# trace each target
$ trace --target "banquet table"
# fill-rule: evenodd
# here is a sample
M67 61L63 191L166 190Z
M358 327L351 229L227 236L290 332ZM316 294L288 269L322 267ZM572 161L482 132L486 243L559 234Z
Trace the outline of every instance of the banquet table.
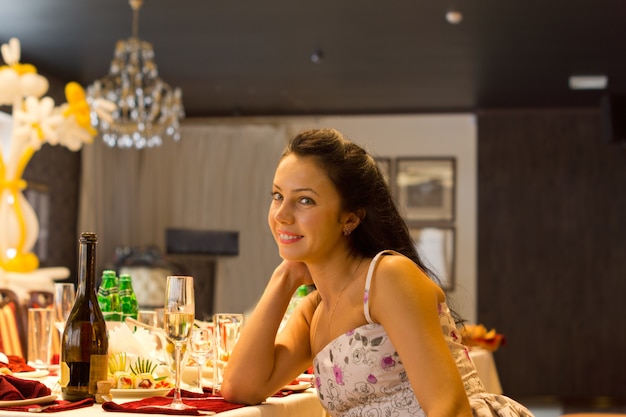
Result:
M319 400L314 389L311 388L303 392L296 393L282 397L270 397L263 403L259 405L249 406L223 412L217 414L218 417L290 417L294 416L303 417L322 417L324 413ZM142 415L137 413L111 412L104 410L100 404L94 404L94 406L50 413L49 415L59 417L101 417L105 416L112 417L127 417L131 416L138 417ZM31 413L21 411L12 411L0 409L0 416L15 417L25 417ZM114 399L114 401L121 403L128 401L132 401L134 399ZM47 380L43 381L46 385L56 382L56 378L54 381Z

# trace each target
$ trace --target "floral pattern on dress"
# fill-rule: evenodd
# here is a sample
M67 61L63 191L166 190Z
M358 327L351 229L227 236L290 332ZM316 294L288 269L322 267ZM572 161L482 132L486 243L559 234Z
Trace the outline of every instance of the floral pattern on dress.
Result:
M385 333L379 334L382 326L369 324L362 326L339 337L326 346L314 360L314 367L319 398L330 413L336 416L400 417L408 415L424 416L420 406L416 399L400 358Z
M382 326L371 322L368 311L369 289L373 268L379 256L378 254L371 263L364 293L364 312L369 323L341 335L323 348L314 358L313 366L318 397L326 411L334 417L426 417L414 393L401 359ZM470 357L467 347L461 344L461 336L446 304L440 302L438 310L442 331L460 374L472 409L474 417L533 417L524 406L505 396L487 393Z

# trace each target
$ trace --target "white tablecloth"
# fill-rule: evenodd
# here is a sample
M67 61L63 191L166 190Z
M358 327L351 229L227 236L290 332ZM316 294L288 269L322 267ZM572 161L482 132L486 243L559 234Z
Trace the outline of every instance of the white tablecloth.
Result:
M271 397L263 404L255 406L249 406L225 412L219 413L219 417L290 417L294 416L303 417L321 417L325 415L314 389L310 389L304 392L290 395L286 397ZM471 349L470 355L483 382L487 391L491 393L502 394L502 390L494 359L492 353L483 349ZM104 411L98 403L91 407L55 413L51 414L58 417L102 417L130 416L137 417L137 413L117 413ZM0 416L23 417L28 414L24 412L0 410ZM58 378L48 378L41 381L52 387ZM115 400L121 402L130 400Z
M502 394L502 389L492 352L479 348L470 349L470 356L485 387L488 393Z
M223 417L291 417L295 416L302 417L322 417L324 414L319 400L313 388L304 392L292 394L285 397L274 397L268 398L266 402L260 405L244 407L220 413L216 416ZM101 405L95 404L94 406L59 412L48 414L57 417L117 417L130 416L137 417L143 414L131 413L108 412L102 409ZM9 411L0 409L0 416L20 417L24 417L30 414L22 411ZM133 400L119 400L120 403ZM49 385L49 380L43 382ZM57 381L55 379L52 384Z

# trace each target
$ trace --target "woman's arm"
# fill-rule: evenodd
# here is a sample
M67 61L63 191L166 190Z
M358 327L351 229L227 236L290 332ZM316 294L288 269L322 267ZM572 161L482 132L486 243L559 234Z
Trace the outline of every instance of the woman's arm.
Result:
M443 335L438 314L438 304L446 299L443 291L418 268L412 261L402 256L383 256L376 268L370 294L370 310L373 319L384 327L402 360L418 401L429 417L445 417L462 416L471 417L472 413L461 378Z
M221 390L223 397L228 401L249 404L256 404L262 402L299 374L311 363L309 329L310 320L314 307L309 297L304 299L294 311L288 322L277 338L277 332L290 300L297 287L310 282L310 277L304 264L283 261L275 270L261 298L253 312L244 325L241 336L235 347L225 370Z

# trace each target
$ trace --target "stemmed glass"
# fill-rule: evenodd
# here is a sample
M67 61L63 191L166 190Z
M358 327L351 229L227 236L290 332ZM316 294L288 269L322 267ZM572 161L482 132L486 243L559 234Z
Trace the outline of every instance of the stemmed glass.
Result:
M182 401L180 384L182 373L181 369L182 355L182 347L188 343L194 323L194 316L195 310L193 277L189 276L168 276L166 282L166 292L164 322L165 332L168 339L174 344L175 352L175 386L174 397L172 403L165 407L171 409L180 410L190 408L195 408L185 405Z
M190 353L196 362L197 366L197 388L201 394L203 392L202 377L203 368L212 352L213 343L213 327L194 327L192 333L189 348L190 346Z
M54 283L54 298L53 302L54 308L54 324L59 333L61 340L66 322L75 300L75 287L73 283Z

